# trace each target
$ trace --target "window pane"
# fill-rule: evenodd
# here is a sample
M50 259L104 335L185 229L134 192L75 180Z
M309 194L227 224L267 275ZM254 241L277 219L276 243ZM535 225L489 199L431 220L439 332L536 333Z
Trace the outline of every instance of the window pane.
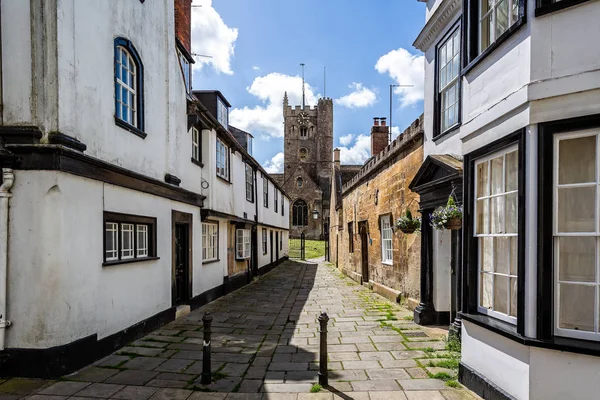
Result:
M501 0L498 4L496 11L496 33L495 37L497 38L507 30L509 26L509 19L508 0Z
M134 258L133 240L134 228L133 224L121 224L121 258L123 259Z
M494 240L495 269L495 272L505 274L509 274L510 266L510 238L504 237L495 237Z
M485 234L489 233L489 203L490 199L477 200L477 234Z
M480 291L481 289L480 298L480 305L485 308L492 309L493 281L493 274L483 273L481 275L481 284Z
M559 280L563 281L586 282L596 282L596 237L559 237L558 242L559 251L558 262Z
M506 175L506 192L511 191L518 190L518 151L514 151L506 155L505 161L506 167L505 165Z
M488 163L484 162L477 165L477 196L478 198L489 195L489 190L488 167Z
M505 219L506 217L505 233L518 233L518 193L512 193L505 196L505 202L506 212Z
M491 194L497 194L503 192L503 156L492 159L490 163L491 167Z
M493 271L493 247L492 249L493 237L484 237L479 239L480 247L480 255L481 261L480 263L482 271Z
M591 187L565 188L558 188L558 232L595 232L596 198L595 200L596 186Z
M510 278L510 315L514 317L517 317L517 298L518 292L517 285L518 279L516 278Z
M559 284L559 316L558 327L565 329L571 329L583 331L594 331L595 292L596 286L590 286L570 284Z
M504 314L508 314L508 290L509 278L505 276L495 275L494 288L494 311L500 312Z
M516 237L510 237L509 242L510 240L510 274L516 276L518 273L518 238Z
M491 40L491 29L493 28L492 21L492 15L490 14L482 20L481 23L480 53L488 47L489 47Z
M564 140L559 141L559 155L558 178L559 184L569 184L578 183L595 182L596 178L596 136L589 136L580 138Z
M491 233L504 233L504 226L505 208L504 206L505 196L499 196L491 199Z

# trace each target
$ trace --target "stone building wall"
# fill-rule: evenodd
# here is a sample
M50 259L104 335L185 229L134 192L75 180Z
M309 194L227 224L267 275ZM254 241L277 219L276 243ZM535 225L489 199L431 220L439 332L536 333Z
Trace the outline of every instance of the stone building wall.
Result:
M418 119L403 134L367 163L353 179L341 188L341 209L336 211L333 203L330 215L331 261L341 270L359 282L363 276L360 226L365 226L368 233L366 243L368 255L368 275L370 281L400 292L401 296L415 301L419 298L420 282L420 233L406 234L396 230L393 234L393 265L382 264L380 216L390 213L392 225L409 208L415 217L420 215L417 211L419 196L407 189L423 161L423 139L422 120ZM351 252L349 232L349 224L352 225L353 252ZM332 202L337 189L334 184Z

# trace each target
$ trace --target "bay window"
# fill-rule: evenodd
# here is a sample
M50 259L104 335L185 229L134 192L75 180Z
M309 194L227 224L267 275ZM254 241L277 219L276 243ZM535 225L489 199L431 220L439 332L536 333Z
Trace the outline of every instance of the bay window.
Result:
M203 262L214 261L218 260L218 223L214 222L204 222L202 225L202 254Z

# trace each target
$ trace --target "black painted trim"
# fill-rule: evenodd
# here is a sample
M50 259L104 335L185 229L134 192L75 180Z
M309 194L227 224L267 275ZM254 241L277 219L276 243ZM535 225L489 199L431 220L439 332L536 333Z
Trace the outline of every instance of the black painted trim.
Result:
M4 144L39 144L43 134L39 128L35 126L0 126L0 137L4 140Z
M118 186L147 193L192 205L202 207L203 201L206 197L200 194L180 188L121 167L61 146L46 146L40 145L22 146L8 146L7 148L20 158L17 168L24 170L56 170L112 184Z
M172 307L156 314L114 334L99 340L97 340L97 333L64 345L48 348L39 349L19 348L9 348L0 353L0 376L15 376L41 378L55 378L73 372L115 351L132 341L139 339L156 329L175 319L176 309Z
M134 134L143 139L145 139L147 135L146 133L135 127L118 118L115 115L114 119L116 125Z
M458 375L459 382L474 392L481 397L487 400L517 400L515 398L486 378L460 361Z
M153 217L135 215L104 211L102 228L103 232L103 266L110 266L135 262L148 261L160 259L157 256L157 218ZM134 254L134 258L121 260L121 223L127 223L134 224L134 244L133 248ZM118 260L110 261L106 261L106 238L105 231L107 222L118 223L117 239L118 247ZM137 253L137 232L135 224L148 225L148 256L144 257L138 258Z
M538 17L561 10L588 2L589 0L562 0L553 4L550 0L537 0L536 8L535 12L535 16Z
M436 141L446 136L460 128L462 119L462 75L460 70L458 73L458 108L457 123L448 129L442 132L441 129L441 95L439 92L439 51L440 47L446 44L456 32L460 30L460 34L462 39L461 19L459 19L448 31L442 38L435 47L434 76L434 113L433 136L433 140ZM463 46L461 45L459 57L459 68L462 69L464 53L463 52Z
M223 285L218 285L220 286L215 287L204 292L190 299L190 307L192 311L203 306L221 297L225 294Z
M181 179L178 177L174 175L168 173L166 174L165 175L165 182L176 186L179 186L181 182Z
M78 140L72 137L59 132L53 132L48 135L48 142L51 144L57 144L74 149L75 150L83 152L87 149L86 145Z
M114 40L114 69L113 73L114 77L115 111L115 121L117 125L143 138L147 135L144 131L145 126L144 109L144 67L138 52L131 41L122 37L116 37ZM136 110L137 126L134 126L117 117L117 109L118 105L117 96L117 78L116 71L118 66L117 59L117 47L119 46L124 47L134 60L136 67Z
M600 114L547 122L539 124L538 129L538 232L537 299L537 340L557 341L561 338L554 337L553 330L554 291L553 286L553 233L552 222L554 217L553 206L553 190L554 134L590 129L600 127ZM589 346L588 342L583 340L569 339Z
M464 156L464 183L463 194L464 198L463 209L463 253L462 272L463 304L461 308L465 314L479 314L477 307L478 270L477 263L478 256L477 252L478 248L477 241L473 231L473 213L475 176L474 163L477 159L507 147L518 142L519 159L518 208L519 221L518 250L518 273L517 324L516 329L519 334L524 334L525 310L525 240L527 233L525 229L525 220L526 190L525 186L526 172L526 142L525 127L517 131L478 149Z
M463 24L463 38L465 53L463 68L461 76L465 75L499 47L510 37L523 26L527 23L527 0L520 0L519 11L520 16L517 22L513 24L510 28L499 37L487 48L478 55L478 28L479 0L464 0L463 6L464 14L467 18L467 22Z
M104 267L108 267L116 265L135 263L140 262L149 261L160 260L160 257L145 257L143 258L137 258L118 261L103 262L102 265Z
M192 157L191 160L192 163L200 167L201 168L205 167L204 166L203 163L199 161Z

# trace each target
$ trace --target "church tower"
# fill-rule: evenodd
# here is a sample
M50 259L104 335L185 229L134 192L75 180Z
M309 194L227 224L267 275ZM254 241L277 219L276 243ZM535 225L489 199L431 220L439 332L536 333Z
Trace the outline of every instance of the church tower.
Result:
M290 232L293 237L298 237L303 231L308 239L320 239L328 228L324 229L324 218L329 215L329 203L333 156L333 101L329 98L319 99L317 106L313 107L300 105L290 106L286 92L283 101L284 133L284 189L291 198L290 211ZM315 220L315 210L319 214Z

